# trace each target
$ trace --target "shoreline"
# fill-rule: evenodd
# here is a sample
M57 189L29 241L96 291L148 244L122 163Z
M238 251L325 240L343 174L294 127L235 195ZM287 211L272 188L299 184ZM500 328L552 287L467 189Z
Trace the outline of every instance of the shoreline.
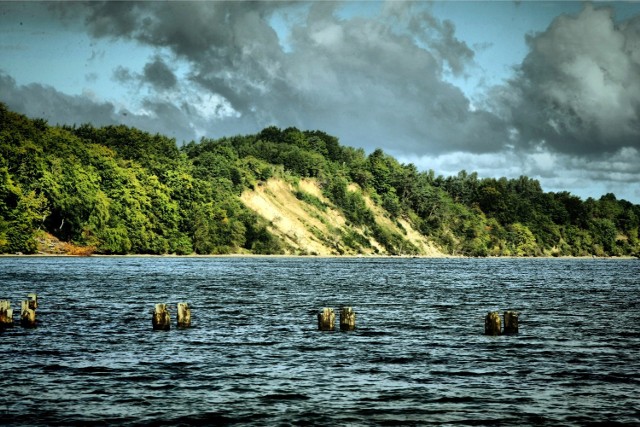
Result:
M160 255L148 254L136 254L114 255L101 254L81 255L48 253L20 254L0 254L0 258L115 258L274 258L329 259L338 259L342 258L347 259L475 259L494 260L501 259L532 260L536 259L545 260L551 259L568 260L572 259L579 260L638 260L639 258L631 255L625 256L498 256L476 257L453 255L440 255L436 256L424 255L372 255L368 254L344 255L315 255L275 254L271 255L253 254L214 254L210 255L192 254L187 255L165 254Z

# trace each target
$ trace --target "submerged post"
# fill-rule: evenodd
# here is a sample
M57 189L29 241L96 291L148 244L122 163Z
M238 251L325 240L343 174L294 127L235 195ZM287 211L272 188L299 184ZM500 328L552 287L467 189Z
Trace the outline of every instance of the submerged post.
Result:
M159 304L156 304L152 320L152 325L154 330L170 330L170 314L167 308L167 305L163 303Z
M340 331L351 331L355 329L355 323L356 317L355 313L351 307L342 307L340 314Z
M501 335L501 321L500 316L498 312L489 312L485 318L485 335Z
M177 303L177 327L189 327L191 322L191 312L188 303Z
M0 300L0 330L9 327L13 326L13 309L11 309L10 302L9 300Z
M27 298L29 298L28 303L29 301L29 308L34 310L38 308L37 294L33 293L31 293L27 295Z
M333 331L335 326L335 314L333 308L323 308L318 314L318 330L323 331Z
M504 334L517 334L519 325L518 322L519 313L515 311L504 311Z
M24 327L31 328L36 327L36 314L35 309L31 308L32 304L32 300L21 301L21 325Z

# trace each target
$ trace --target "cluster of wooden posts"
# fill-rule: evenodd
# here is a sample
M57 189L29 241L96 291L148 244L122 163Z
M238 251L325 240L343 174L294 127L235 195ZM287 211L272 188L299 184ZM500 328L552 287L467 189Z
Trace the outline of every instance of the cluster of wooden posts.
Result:
M162 303L155 305L152 320L152 326L154 330L170 330L171 320L168 304ZM188 328L191 324L191 310L188 303L177 303L177 326L180 328Z
M489 312L485 318L485 335L518 334L518 319L519 313L512 311L504 311L504 332L502 329L502 322L499 312ZM171 321L169 311L166 304L156 304L155 309L153 313L152 324L154 330L169 330ZM334 331L336 317L334 309L325 307L317 313L318 331ZM352 307L342 307L340 310L340 331L355 331L356 315ZM191 312L187 303L177 303L177 325L182 328L190 326L191 318Z
M504 331L502 331L502 324L499 312L489 312L485 319L485 335L509 335L518 333L518 319L519 313L515 311L504 311ZM333 308L324 308L319 311L317 316L318 320L318 330L323 331L333 331L335 328L335 320L336 316ZM351 331L355 329L355 313L351 307L342 307L340 310L340 331Z
M323 331L333 331L335 328L335 311L331 308L324 308L317 314L318 322L318 330ZM355 313L351 307L342 307L340 310L340 331L351 331L355 329L355 321L356 317Z
M36 327L36 310L38 306L37 296L34 292L27 295L28 300L21 301L21 325L24 327L31 328ZM11 307L11 302L8 300L0 300L0 329L5 329L14 325L13 310Z
M171 318L169 309L167 304L161 303L155 305L152 317L152 326L154 330L170 330L171 324ZM318 314L318 330L325 331L333 331L335 328L335 311L331 308L323 308ZM340 330L345 331L351 331L355 329L355 313L351 307L342 307L340 313ZM177 327L182 328L189 327L191 323L191 310L187 303L177 303Z
M504 330L502 330L502 322L499 312L494 311L487 314L485 318L485 335L518 334L518 319L519 313L514 311L504 311ZM38 306L38 300L35 292L27 295L28 300L21 301L21 326L29 328L36 327L36 310ZM152 320L152 326L154 330L169 330L171 325L171 318L167 303L155 304ZM334 331L336 315L332 308L324 308L317 313L318 325L318 331ZM354 331L356 315L352 307L341 307L340 312L340 331ZM0 300L0 330L14 325L13 312L10 300ZM191 326L191 310L188 303L177 303L177 327L184 328Z
M497 312L489 312L485 318L485 335L499 335L506 334L504 335L517 334L518 332L518 319L519 313L514 311L504 311L504 331L502 331L500 314Z

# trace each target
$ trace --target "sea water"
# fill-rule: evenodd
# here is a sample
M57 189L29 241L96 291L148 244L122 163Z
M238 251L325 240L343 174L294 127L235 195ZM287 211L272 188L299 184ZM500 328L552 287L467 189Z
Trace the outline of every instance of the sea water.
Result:
M479 259L216 257L1 257L0 262L0 299L10 299L16 313L28 293L38 293L37 329L25 329L17 325L0 333L0 424L17 425L158 425L228 424L249 425L449 425L531 425L640 424L640 264L637 260L585 259ZM355 332L318 332L316 314L323 307L334 308L338 317L340 306L352 306L357 315ZM488 311L514 310L520 313L518 335L484 336L484 318ZM170 303L173 326L170 331L152 331L151 314L155 303ZM187 329L175 328L176 302L189 302L192 312L192 327Z

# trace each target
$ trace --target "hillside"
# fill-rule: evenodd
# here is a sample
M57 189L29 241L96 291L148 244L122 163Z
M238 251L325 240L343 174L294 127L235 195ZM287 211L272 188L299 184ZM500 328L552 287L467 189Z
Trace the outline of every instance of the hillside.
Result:
M324 196L317 179L301 179L292 184L280 179L271 178L254 189L243 192L241 199L245 205L269 222L269 231L280 239L285 245L287 254L318 255L375 255L388 254L384 246L368 233L366 227L351 225L338 207L334 205ZM374 214L376 223L382 224L396 234L401 235L411 244L418 249L413 254L433 257L445 255L439 250L405 220L392 221L386 212L367 198L367 204ZM320 203L307 202L302 193L316 198ZM347 236L358 236L349 240ZM353 243L356 238L359 243ZM360 190L355 187L352 191Z
M137 254L249 254L485 256L639 256L640 207L609 194L584 201L568 192L545 193L537 181L524 176L514 179L482 178L464 171L453 177L436 176L432 171L418 171L413 164L402 164L379 149L367 155L362 149L341 146L337 138L323 132L269 127L257 134L208 139L178 147L173 139L123 126L50 126L46 121L15 114L0 103L0 253Z

